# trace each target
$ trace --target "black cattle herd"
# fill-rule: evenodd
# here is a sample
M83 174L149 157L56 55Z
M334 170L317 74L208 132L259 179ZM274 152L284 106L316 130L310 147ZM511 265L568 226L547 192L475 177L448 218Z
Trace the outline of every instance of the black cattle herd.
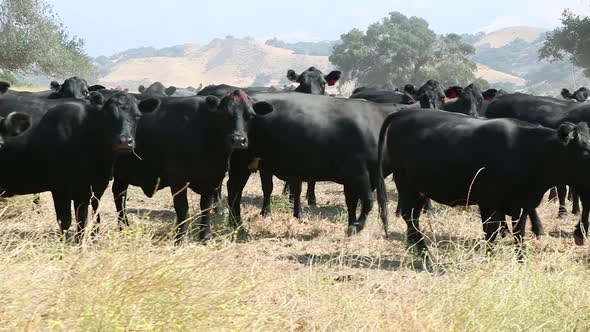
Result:
M387 195L384 178L392 174L399 194L397 213L406 221L408 244L426 250L419 224L420 214L430 209L429 199L450 206L479 205L486 240L493 241L497 234L509 234L506 215L512 218L512 230L517 240L522 240L529 217L535 235L543 235L543 229L536 210L546 192L556 186L560 204L560 216L565 213L567 185L582 204L581 219L574 233L575 243L584 244L590 210L590 105L585 102L590 93L583 87L573 93L564 88L561 99L506 92L490 89L483 92L474 84L444 88L432 79L419 88L409 84L396 91L367 87L357 88L349 98L326 96L326 85L334 85L342 74L337 70L326 75L313 66L299 75L290 69L286 77L298 85L293 92L261 87L240 88L228 85L211 85L199 91L167 87L157 82L148 87L140 86L138 94L108 89L100 85L88 86L85 80L73 76L62 83L50 82L51 90L40 92L12 91L7 83L0 82L0 163L4 167L0 175L0 189L5 197L51 191L59 227L65 235L82 235L88 219L90 205L96 213L101 198L111 180L119 222L126 224L125 202L128 185L139 186L149 198L160 189L170 187L177 217L176 242L187 238L189 206L186 193L189 188L200 195L201 215L198 219L198 239L211 240L210 211L219 200L223 178L228 174L227 186L230 223L238 232L242 231L240 207L244 188L251 174L259 170L263 195L262 215L270 215L274 176L284 180L291 195L295 217L300 218L302 183L307 182L307 197L310 205L316 204L314 184L325 180L342 184L348 213L348 236L362 231L373 206L375 190L385 234L388 230ZM70 231L73 201L77 231ZM576 202L573 213L580 209Z

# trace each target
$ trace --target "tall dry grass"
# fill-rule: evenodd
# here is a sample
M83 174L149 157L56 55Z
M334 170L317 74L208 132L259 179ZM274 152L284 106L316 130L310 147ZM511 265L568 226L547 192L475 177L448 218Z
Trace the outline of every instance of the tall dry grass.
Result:
M590 330L590 296L586 281L589 272L587 247L575 248L570 234L576 219L557 220L557 205L545 202L540 212L550 236L540 239L527 238L525 262L519 262L514 246L507 239L499 241L490 254L481 243L481 224L474 210L439 208L435 216L425 217L422 226L430 241L433 263L428 271L406 250L403 221L394 220L392 239L383 239L376 212L372 214L368 229L357 237L345 237L346 214L340 185L322 184L318 186L319 208L306 210L303 222L291 217L288 200L275 194L273 217L258 217L260 201L259 179L253 178L246 189L244 215L252 239L234 244L222 217L215 217L216 240L206 246L192 242L179 247L173 245L171 231L174 215L169 191L165 190L150 199L133 189L129 203L132 225L120 232L116 225L112 197L105 197L101 206L104 223L99 236L80 245L64 244L58 239L50 195L44 194L41 207L34 207L30 196L8 199L0 208L0 323L1 330L116 331L234 331L238 330L273 331L353 331L370 330L451 331ZM198 207L198 195L190 194L191 206Z

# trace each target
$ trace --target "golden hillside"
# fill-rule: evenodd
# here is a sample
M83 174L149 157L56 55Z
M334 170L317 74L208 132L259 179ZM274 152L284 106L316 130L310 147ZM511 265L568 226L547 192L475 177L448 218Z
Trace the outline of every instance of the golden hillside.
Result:
M522 39L528 42L532 42L539 38L542 34L546 32L547 30L541 28L537 28L528 26L513 26L515 27L504 28L488 34L475 44L475 47L480 46L488 45L493 48L498 48L506 45L518 38Z
M503 72L492 69L484 65L478 63L476 72L474 73L476 77L486 79L490 84L503 83L511 83L518 87L522 87L526 85L526 79Z
M224 83L237 86L266 85L278 85L285 82L286 73L289 68L300 72L313 65L327 73L332 66L326 56L295 55L293 51L269 46L260 41L230 38L225 39L217 39L205 46L201 46L193 44L185 45L184 56L178 57L153 57L124 60L117 63L108 74L99 80L101 84L109 86L126 85L133 83L147 83L159 81L166 85L175 85L181 87Z

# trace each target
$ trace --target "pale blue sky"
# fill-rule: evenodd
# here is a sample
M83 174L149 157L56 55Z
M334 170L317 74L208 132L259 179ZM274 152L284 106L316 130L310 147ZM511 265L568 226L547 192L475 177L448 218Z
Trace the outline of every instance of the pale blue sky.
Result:
M590 0L472 0L468 1L450 0L358 0L354 1L312 0L235 1L161 0L157 1L135 0L102 0L98 2L74 0L49 0L71 33L85 39L88 53L93 56L108 55L130 48L144 46L164 47L185 43L207 43L213 38L231 35L238 37L250 36L262 40L275 36L286 41L306 41L333 40L353 28L365 29L368 25L379 20L392 11L399 11L408 16L418 16L427 20L434 31L440 34L453 32L460 33L494 29L516 25L527 25L549 28L555 27L564 8L571 8L579 14L590 14Z

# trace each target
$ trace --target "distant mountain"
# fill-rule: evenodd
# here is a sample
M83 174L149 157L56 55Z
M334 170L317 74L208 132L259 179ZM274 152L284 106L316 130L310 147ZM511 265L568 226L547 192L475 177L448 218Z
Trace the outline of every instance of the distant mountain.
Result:
M582 73L582 69L574 67L569 61L551 63L538 60L538 51L544 43L546 30L532 27L518 26L499 30L488 34L480 33L472 35L463 35L463 39L476 47L476 54L472 57L473 61L490 69L508 74L521 79L520 85L510 81L498 82L484 74L480 75L491 82L502 85L510 90L516 90L534 94L539 94L557 96L562 88L576 89L581 86L590 86L590 81Z
M175 85L181 87L224 83L239 86L262 86L291 84L286 77L287 70L303 71L313 65L324 71L329 71L333 67L329 62L327 56L317 56L298 54L291 50L271 46L249 38L241 39L230 37L223 39L216 39L204 46L193 44L187 44L161 50L150 48L134 49L108 57L102 57L95 59L103 75L98 79L102 85L113 86L120 85L134 88L139 84L148 84L155 81L160 81L166 85Z
M140 84L148 84L154 81L160 81L167 85L175 85L180 87L224 83L239 86L292 84L285 78L287 69L299 71L315 66L325 71L332 69L328 57L337 41L287 43L275 38L262 42L248 38L242 39L227 37L223 39L215 39L206 45L186 44L160 49L149 47L132 49L108 57L102 56L95 59L99 69L99 82L108 86L122 85L134 89ZM491 33L463 34L463 40L476 46L476 53L471 59L479 65L475 76L486 79L495 87L538 94L558 95L562 88L576 89L580 86L590 86L590 81L582 75L582 71L567 61L552 63L538 61L538 50L543 44L546 30L527 26L518 26L502 29Z
M305 42L289 43L273 38L265 42L266 45L269 45L274 47L288 49L294 51L295 54L313 55L326 56L331 56L334 46L340 42L338 41L331 41L309 42Z
M493 48L503 47L518 39L524 40L526 42L531 43L537 40L544 35L547 31L546 29L526 26L517 26L501 29L484 35L473 45L477 47L486 46Z

